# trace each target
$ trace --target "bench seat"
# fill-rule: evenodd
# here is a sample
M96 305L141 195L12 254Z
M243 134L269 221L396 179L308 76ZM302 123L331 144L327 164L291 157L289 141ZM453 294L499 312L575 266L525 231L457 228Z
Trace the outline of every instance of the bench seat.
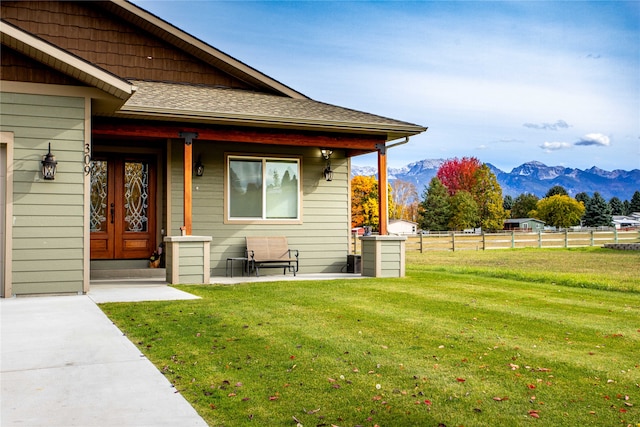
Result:
M299 250L289 249L286 236L259 236L257 237L246 237L246 253L249 264L250 271L253 270L259 277L259 268L283 268L283 275L290 271L295 276L298 271L299 265L298 259Z

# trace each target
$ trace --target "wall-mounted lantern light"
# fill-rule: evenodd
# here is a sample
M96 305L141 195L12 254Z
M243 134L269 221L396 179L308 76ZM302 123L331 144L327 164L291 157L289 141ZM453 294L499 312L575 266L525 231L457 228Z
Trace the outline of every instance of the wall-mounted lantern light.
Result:
M44 156L41 162L42 166L42 175L45 180L54 180L57 168L57 162L51 152L51 145L49 141L49 148L48 153Z
M331 169L331 164L330 159L332 152L332 150L327 149L323 149L321 150L323 158L327 161L327 162L326 166L323 171L323 175L326 181L332 181L333 177L333 172Z
M201 161L201 157L199 154L197 161L195 165L195 170L196 176L200 177L203 176L204 172L204 166L202 162Z

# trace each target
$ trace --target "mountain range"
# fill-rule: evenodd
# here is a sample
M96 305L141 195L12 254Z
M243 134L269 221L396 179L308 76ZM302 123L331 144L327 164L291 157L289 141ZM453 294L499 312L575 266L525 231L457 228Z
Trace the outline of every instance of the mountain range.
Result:
M515 198L522 193L530 193L542 198L552 186L559 185L566 189L569 195L573 197L580 192L585 192L591 196L598 191L604 199L608 200L615 196L622 200L630 200L634 192L640 190L640 169L607 171L594 166L585 170L560 166L548 166L538 161L532 161L523 164L507 172L501 170L491 164L487 164L496 177L504 196L509 195ZM388 168L388 179L390 183L397 179L412 183L416 186L420 199L425 188L436 174L445 159L427 159L411 163L401 168ZM377 167L352 165L351 176L377 176Z

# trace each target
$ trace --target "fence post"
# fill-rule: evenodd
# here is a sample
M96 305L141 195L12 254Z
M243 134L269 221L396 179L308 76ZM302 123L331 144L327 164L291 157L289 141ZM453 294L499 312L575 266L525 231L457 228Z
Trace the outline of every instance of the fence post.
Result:
M486 234L484 230L482 232L482 247L483 251L486 250Z
M590 233L590 246L594 246L594 230L591 230Z
M455 252L455 231L452 231L451 235L452 237L452 251Z
M538 248L542 248L542 230L539 229L538 232Z
M420 247L419 245L420 249L420 253L423 253L423 235L421 231L420 235L420 239L419 241Z
M618 232L616 228L614 228L614 243L618 244Z
M514 249L515 247L515 231L511 231L511 248Z
M568 248L569 246L568 229L565 229L565 248Z

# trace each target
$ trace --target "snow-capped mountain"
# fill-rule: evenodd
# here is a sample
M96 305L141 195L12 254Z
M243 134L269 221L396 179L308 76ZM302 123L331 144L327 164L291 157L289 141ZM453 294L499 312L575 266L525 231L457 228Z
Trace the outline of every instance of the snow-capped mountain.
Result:
M570 196L574 196L582 191L592 195L597 191L607 200L615 196L623 200L630 200L634 192L640 190L640 169L606 171L595 166L589 169L583 170L558 166L548 166L538 161L531 161L518 166L509 172L505 172L488 163L491 170L496 176L504 195L515 197L523 193L531 193L542 198L553 185L559 185L566 189ZM388 173L389 181L398 180L414 183L420 196L445 159L425 159L397 169L389 168ZM351 172L353 176L361 175L370 176L377 174L377 167L360 167L353 164Z

